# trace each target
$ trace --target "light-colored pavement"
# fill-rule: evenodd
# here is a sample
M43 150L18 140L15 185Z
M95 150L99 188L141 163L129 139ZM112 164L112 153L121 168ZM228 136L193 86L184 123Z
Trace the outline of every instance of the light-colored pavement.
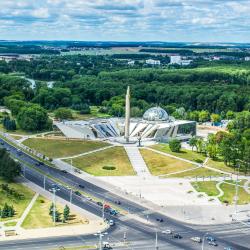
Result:
M135 172L136 172L138 176L146 177L147 176L151 176L151 173L150 173L146 164L137 146L126 146L124 147L126 151L132 166L133 167Z

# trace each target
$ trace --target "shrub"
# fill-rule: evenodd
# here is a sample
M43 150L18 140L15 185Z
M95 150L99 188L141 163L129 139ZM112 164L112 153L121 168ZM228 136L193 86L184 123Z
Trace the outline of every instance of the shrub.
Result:
M194 161L198 163L203 163L203 160L199 159L195 159Z
M169 147L172 152L180 152L181 147L181 143L180 141L176 139L173 139L169 141Z
M117 168L113 166L103 166L102 168L105 170L115 170Z

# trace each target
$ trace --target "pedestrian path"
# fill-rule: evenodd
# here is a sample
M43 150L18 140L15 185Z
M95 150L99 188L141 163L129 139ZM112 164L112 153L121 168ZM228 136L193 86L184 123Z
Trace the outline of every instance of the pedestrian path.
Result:
M36 201L39 195L39 193L36 193L34 197L32 199L28 206L26 208L21 217L18 221L16 225L17 228L20 228L23 223L23 222L29 213L31 209Z
M151 176L151 175L145 162L138 148L139 147L133 146L126 146L124 147L126 151L132 166L133 167L135 172L136 172L138 176L143 176L143 177L147 176Z
M111 145L109 146L103 147L98 149L86 152L72 156L60 158L58 158L56 159L63 160L70 159L79 157L90 154L105 150L116 146L112 145Z
M150 150L156 153L167 156L172 158L177 159L181 161L182 161L193 164L194 165L196 165L200 167L202 166L202 164L192 161L179 157L175 156L171 154L167 153L157 150L147 147L145 147L145 149Z

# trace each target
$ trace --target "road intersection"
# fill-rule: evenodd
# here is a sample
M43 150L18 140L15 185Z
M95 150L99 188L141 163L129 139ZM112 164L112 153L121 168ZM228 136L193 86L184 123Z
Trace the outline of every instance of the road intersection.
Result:
M153 223L153 226L134 219L123 220L121 214L115 218L116 226L108 229L110 241L114 242L122 239L125 231L131 236L129 240L133 243L134 247L129 247L126 249L155 249L154 241L157 230L158 234L158 242L161 249L200 249L200 245L191 241L190 238L194 236L203 237L206 232L216 237L221 250L227 246L231 246L235 249L249 249L250 242L249 237L241 238L233 236L236 234L229 232L220 238L220 234L216 234L213 227L208 226L201 228L174 220L158 212L152 211L149 216L149 220ZM99 187L83 179L69 173L64 173L58 169L52 168L44 164L37 167L38 160L25 153L20 154L16 148L4 141L3 146L7 148L12 156L20 160L25 171L25 178L41 187L45 187L46 190L50 189L54 184L59 184L61 188L57 195L66 200L70 200L70 192L66 185L78 187L79 184L85 187L84 191L100 199L105 199L109 203L114 204L119 200L121 204L120 207L125 210L129 207L129 212L141 216L147 209L141 205L133 202L117 195L109 191ZM58 238L37 239L34 247L34 241L25 241L15 242L15 247L13 242L0 242L0 249L10 249L10 244L12 244L12 249L32 249L31 246L38 249L51 249L51 245L67 245L67 242L71 241L76 245L81 243L90 241L90 243L97 242L96 237L92 236L81 236L79 241L79 236ZM94 214L101 216L103 211L95 202L90 200L83 196L72 195L72 203ZM168 228L179 233L184 237L180 240L172 239L160 232ZM44 186L44 173L54 178L46 177ZM111 218L110 214L106 214L107 219ZM206 249L214 249L210 246L206 246ZM114 249L123 249L116 246ZM163 222L158 222L160 218ZM222 230L225 225L221 225Z

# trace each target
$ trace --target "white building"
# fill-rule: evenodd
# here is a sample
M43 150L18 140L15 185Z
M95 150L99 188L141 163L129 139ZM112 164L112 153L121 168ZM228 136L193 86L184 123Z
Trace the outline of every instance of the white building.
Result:
M193 61L191 60L183 59L181 56L177 55L174 55L170 56L170 64L176 64L184 66L191 65L189 64Z
M245 57L245 61L250 61L250 57Z
M134 60L131 60L127 62L128 65L133 66L134 66L135 62Z
M159 107L154 107L149 109L144 113L143 118L131 118L129 128L129 137L132 141L136 141L139 136L143 140L163 141L167 141L171 138L177 138L181 140L188 139L195 135L196 135L196 122L180 120L176 120L168 115L166 111ZM92 119L88 121L75 121L55 122L54 124L65 136L69 138L92 139L106 139L115 140L124 136L125 130L125 118L110 118L108 119Z
M160 60L158 60L148 59L147 61L146 59L146 64L151 65L160 65L161 64Z
M181 64L181 60L182 60L181 56L177 55L172 55L174 56L170 56L170 64L176 64L180 65Z

